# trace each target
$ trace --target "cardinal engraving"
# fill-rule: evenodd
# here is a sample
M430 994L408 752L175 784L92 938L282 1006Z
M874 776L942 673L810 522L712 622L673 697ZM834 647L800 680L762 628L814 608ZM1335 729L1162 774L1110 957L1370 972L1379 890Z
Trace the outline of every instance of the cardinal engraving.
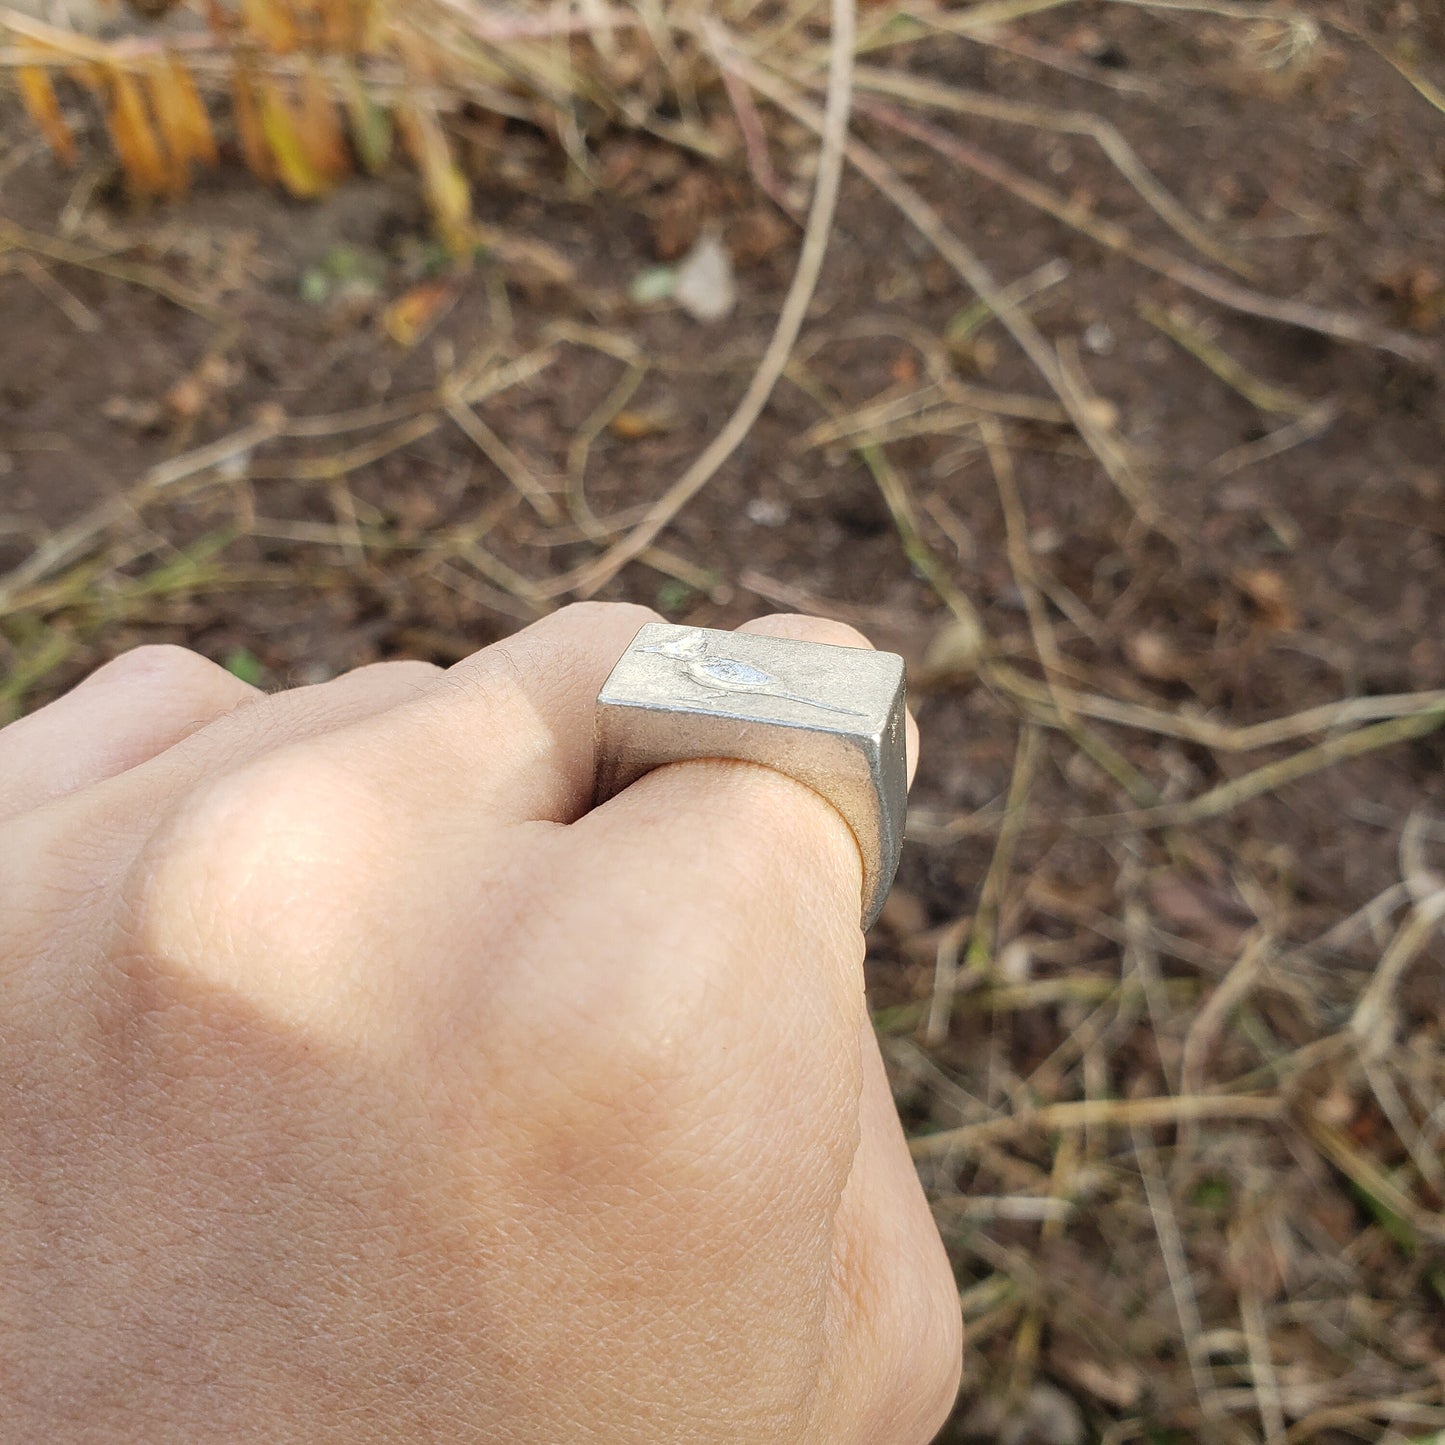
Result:
M694 633L653 646L643 647L639 651L669 658L679 663L685 676L703 690L717 694L749 693L788 701L835 714L858 717L864 714L787 691L777 677L747 662L710 654L710 638Z

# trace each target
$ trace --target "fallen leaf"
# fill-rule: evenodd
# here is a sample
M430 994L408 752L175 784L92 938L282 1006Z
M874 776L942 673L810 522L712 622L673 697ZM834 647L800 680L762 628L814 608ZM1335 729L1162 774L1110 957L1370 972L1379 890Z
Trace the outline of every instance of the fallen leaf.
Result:
M736 261L746 263L766 260L789 242L795 233L795 226L772 206L755 206L729 225L727 235L729 248Z
M1279 572L1266 568L1236 569L1232 579L1237 587L1254 605L1266 630L1274 632L1288 632L1298 629L1300 619L1290 584Z
M402 347L411 348L427 335L457 301L456 285L449 281L427 281L414 286L386 308L382 320L383 327L389 337Z
M910 351L900 351L895 357L890 367L890 376L896 382L906 385L911 385L918 379L919 368L916 356Z
M659 204L653 227L653 239L656 256L663 261L672 261L682 256L696 245L704 218L716 210L715 183L701 170L690 170L681 176Z
M205 389L199 379L194 375L189 375L176 383L166 392L165 403L167 408L178 417L188 420L197 417L206 406L207 396Z
M214 354L206 357L187 375L170 388L165 397L165 406L175 416L188 420L200 415L222 392L234 384L238 377L238 368L223 356Z
M1445 316L1445 279L1438 270L1428 265L1407 265L1388 272L1378 277L1377 283L1382 294L1395 303L1401 322L1415 330L1428 331L1437 326Z
M665 433L675 428L677 420L673 414L664 410L645 411L625 409L616 413L608 429L620 439L629 441L640 440L652 436Z

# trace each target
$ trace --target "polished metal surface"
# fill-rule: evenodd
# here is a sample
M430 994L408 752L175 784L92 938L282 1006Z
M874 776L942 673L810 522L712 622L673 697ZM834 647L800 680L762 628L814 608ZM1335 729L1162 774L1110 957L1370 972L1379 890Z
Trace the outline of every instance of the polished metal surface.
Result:
M596 711L597 802L607 800L647 773L668 763L702 759L736 759L766 766L809 786L832 804L854 832L863 860L862 927L867 928L878 915L896 872L902 842L907 790L904 671L896 654L670 624L646 624L633 640L599 693Z

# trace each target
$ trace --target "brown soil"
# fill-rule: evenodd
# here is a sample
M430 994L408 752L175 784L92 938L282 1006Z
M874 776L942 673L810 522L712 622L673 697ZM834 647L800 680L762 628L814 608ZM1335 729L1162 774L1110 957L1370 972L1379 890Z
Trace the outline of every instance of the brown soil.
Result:
M1257 272L1249 284L1411 333L1430 353L1416 361L1212 305L863 117L857 123L1006 282L1062 257L1069 276L1029 305L1050 342L1072 344L1111 424L1139 460L1168 535L1149 528L1062 423L1002 420L1068 686L1181 715L1245 725L1336 700L1445 688L1445 245L1445 116L1363 43L1328 28L1302 58L1272 69L1274 31L1214 16L1083 5L1032 18L1015 34L1067 57L1077 77L990 45L932 42L910 56L915 73L1110 118L1161 181ZM852 176L796 365L744 447L661 538L682 578L636 563L603 590L706 626L796 607L851 619L909 660L923 741L913 842L870 954L870 979L910 1127L934 1131L1054 1099L1159 1097L1189 1091L1178 1070L1191 1023L1252 936L1268 935L1271 964L1208 1058L1208 1086L1279 1087L1291 1112L1333 1098L1333 1126L1389 1171L1407 1171L1405 1151L1352 1064L1334 1079L1281 1063L1346 1023L1394 923L1324 936L1402 878L1402 830L1413 813L1425 864L1445 860L1445 734L1431 733L1316 772L1179 830L1080 830L1071 821L1127 809L1130 797L1062 731L1042 729L1033 755L1026 824L982 902L997 931L991 972L969 981L944 1042L919 1045L940 943L979 910L1025 721L1018 695L929 653L951 624L937 591L909 561L867 460L844 444L807 445L809 428L926 382L927 354L973 297L881 198ZM130 209L107 169L60 174L10 105L0 111L0 219L27 229L0 278L0 579L47 537L166 462L280 407L291 419L346 413L429 391L449 374L553 347L536 375L478 405L477 413L560 502L574 439L627 372L626 347L647 367L620 420L601 429L586 461L586 497L603 521L636 519L723 422L754 370L794 265L797 232L757 193L742 163L711 167L636 134L600 136L589 189L537 132L474 128L478 214L508 239L452 287L452 308L411 348L385 335L385 307L426 280L436 257L410 180L354 181L321 205L289 204L228 167L173 206ZM1240 1316L1240 1251L1270 1255L1260 1291L1293 1440L1406 1438L1424 1429L1361 1402L1408 1396L1445 1411L1440 1240L1403 1242L1315 1130L1246 1123L1057 1136L1024 1132L927 1164L973 1329L968 1398L953 1429L1015 1440L977 1401L1017 1385L1013 1422L1046 1410L1034 1380L1050 1381L1094 1439L1260 1438ZM119 519L59 572L71 590L19 603L0 627L15 699L36 706L104 656L143 640L175 639L284 686L392 655L452 660L537 615L511 574L542 584L599 550L574 523L541 515L456 424L437 421L375 460L340 466L407 417L270 442ZM994 477L972 429L889 443L929 547L982 620L993 656L1042 675ZM937 123L1163 248L1188 253L1087 140L969 118ZM738 265L741 306L719 327L626 300L635 274L684 250L702 223L722 227ZM1088 723L1163 800L1189 798L1321 738L1239 754L1107 723ZM1334 410L1321 434L1235 471L1220 462L1299 416L1262 410L1140 314L1173 307L1256 381ZM1214 1400L1187 1362L1176 1295L1138 1186L1153 1159L1172 1195L1211 1355ZM1337 10L1445 83L1445 25L1400 2ZM1429 1066L1440 1057L1444 950L1431 942L1402 979L1399 1033ZM1043 384L992 320L951 356L957 381L1045 398ZM1068 1171L1077 1207L1060 1226L1010 1218L971 1201L1049 1193ZM353 248L369 283L314 301L339 246ZM436 551L430 540L471 520L490 560ZM152 289L161 275L194 306ZM1422 1211L1443 1204L1416 1180Z

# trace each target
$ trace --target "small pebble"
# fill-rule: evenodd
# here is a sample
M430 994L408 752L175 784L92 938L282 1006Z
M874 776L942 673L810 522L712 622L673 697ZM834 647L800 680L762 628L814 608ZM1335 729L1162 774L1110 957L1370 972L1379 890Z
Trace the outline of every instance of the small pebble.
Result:
M790 519L791 514L787 505L778 499L765 497L755 497L748 502L745 509L747 518L756 525L774 528L784 526Z
M720 321L732 313L737 303L737 287L730 255L719 238L712 234L704 234L677 268L673 296L679 306L700 323L708 324Z

